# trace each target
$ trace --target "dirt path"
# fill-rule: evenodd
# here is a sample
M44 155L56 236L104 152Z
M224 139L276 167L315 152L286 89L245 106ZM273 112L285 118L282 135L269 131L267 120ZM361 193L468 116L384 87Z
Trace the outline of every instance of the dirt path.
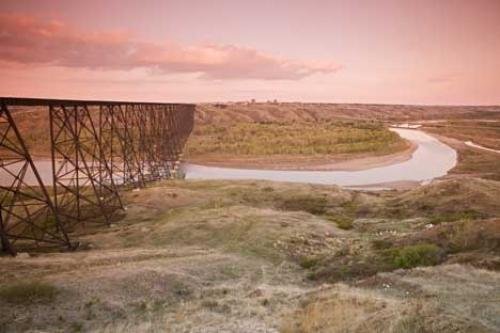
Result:
M469 141L465 141L464 144L470 147L471 147L483 150L500 154L500 150L498 150L490 148L485 147L474 143L475 142Z

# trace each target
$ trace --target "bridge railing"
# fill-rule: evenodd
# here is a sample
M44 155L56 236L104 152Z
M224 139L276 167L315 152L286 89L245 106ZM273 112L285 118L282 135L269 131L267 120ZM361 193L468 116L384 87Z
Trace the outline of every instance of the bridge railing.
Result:
M17 243L24 247L42 244L52 244L72 249L78 244L69 238L76 231L92 222L110 224L123 207L119 192L119 188L142 187L150 182L174 177L184 146L193 128L194 104L141 103L109 101L92 101L10 98L0 98L0 241L3 250L15 254Z

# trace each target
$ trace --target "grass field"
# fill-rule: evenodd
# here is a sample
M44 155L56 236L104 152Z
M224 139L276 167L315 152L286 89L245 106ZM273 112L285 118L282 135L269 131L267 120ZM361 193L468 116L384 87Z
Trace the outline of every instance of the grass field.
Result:
M30 330L56 332L272 332L290 333L335 332L499 332L499 316L500 209L498 202L500 187L496 181L468 178L441 181L409 191L361 192L341 189L337 187L263 182L205 181L169 181L139 191L125 192L126 217L112 226L94 228L80 238L83 247L79 251L63 253L39 253L27 258L0 257L0 313L0 332L13 332Z
M246 122L323 122L343 120L398 122L429 120L466 119L477 119L492 118L500 120L500 106L437 106L403 105L363 104L308 103L249 103L242 102L238 103L206 104L197 105L196 124L216 124Z
M461 120L456 120L454 121L448 121L431 126L427 125L427 127L431 132L445 136L451 137L463 141L470 141L489 148L500 150L500 121L483 121Z
M452 174L480 176L481 178L500 180L500 154L486 151L464 145L464 141L471 141L482 146L494 149L500 149L500 121L483 121L461 120L455 120L432 125L426 125L424 130L432 134L438 134L443 141L458 151L458 163L456 167L449 172Z
M407 148L407 144L396 134L383 127L380 123L370 122L342 122L309 123L239 123L231 125L197 125L188 143L186 154L190 159L197 159L209 156L224 156L228 158L236 158L247 156L299 155L304 156L344 156L364 154L371 154L376 155L387 154Z

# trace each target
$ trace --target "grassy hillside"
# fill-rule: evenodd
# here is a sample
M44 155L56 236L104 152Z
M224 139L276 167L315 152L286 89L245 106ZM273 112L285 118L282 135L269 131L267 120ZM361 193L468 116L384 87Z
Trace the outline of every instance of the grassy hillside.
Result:
M441 181L410 191L361 192L344 190L336 187L262 182L201 181L167 182L143 190L125 193L126 217L112 226L93 229L80 237L83 245L79 251L71 253L37 253L30 257L10 258L0 256L0 331L101 332L133 331L138 332L279 332L496 332L500 331L499 310L500 253L499 184L494 181L462 179ZM450 210L464 213L450 216Z
M462 120L448 121L435 124L430 124L426 125L427 130L430 132L457 139L463 141L472 141L477 144L490 148L500 150L500 119L497 121L468 121Z
M360 104L307 103L249 103L242 102L236 103L202 104L197 105L196 124L214 124L244 122L317 122L339 120L347 120L395 122L426 120L465 119L500 119L500 106L426 106L404 105Z
M449 121L425 125L424 130L434 135L438 135L440 139L458 151L458 163L456 167L450 171L453 174L468 176L473 176L488 179L500 180L500 154L471 147L464 144L465 141L471 141L477 144L494 149L500 149L500 121L495 121L490 119L489 121L481 121L461 120Z

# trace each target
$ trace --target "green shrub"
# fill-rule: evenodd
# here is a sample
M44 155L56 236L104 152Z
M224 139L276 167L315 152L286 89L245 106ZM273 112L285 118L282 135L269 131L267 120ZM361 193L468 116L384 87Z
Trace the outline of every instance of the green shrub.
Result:
M262 190L264 192L273 192L274 190L274 188L270 186L265 186L267 187L263 187Z
M355 220L351 217L343 215L339 215L327 214L326 216L328 220L332 221L333 222L340 228L346 230L352 229L354 221Z
M346 260L336 261L321 265L316 265L314 270L308 275L308 279L317 281L324 280L332 283L342 281L347 281L365 277L371 276L381 271L388 271L388 265L377 258L350 258Z
M420 266L426 266L433 265L437 264L440 260L441 254L440 248L433 244L428 244L424 243L424 244L411 245L399 248L385 250L384 254L388 257L394 267L399 268L410 268Z
M377 250L389 249L390 248L394 245L393 244L391 241L383 239L376 239L372 241L372 243L373 247Z
M302 268L307 269L311 269L317 265L321 259L315 256L304 256L299 259L299 264Z
M27 304L37 302L50 302L54 299L58 292L57 288L49 284L41 282L22 282L14 284L0 287L0 299L10 303L21 304Z
M348 123L344 122L308 122L304 123L287 124L277 123L238 123L230 125L199 124L191 136L186 149L186 154L190 156L197 156L207 154L262 156L289 154L294 155L325 155L373 152L384 153L396 151L405 147L404 141L396 134L379 124L371 124L363 122Z
M76 333L81 332L83 331L84 327L83 323L79 322L72 322L70 326L71 327L71 331Z
M354 219L350 217L344 216L330 216L329 219L334 222L335 222L337 226L341 229L348 230L353 228Z
M301 195L291 196L293 197L284 198L279 207L280 209L292 211L303 211L308 212L315 215L321 215L327 212L328 201L325 196Z
M482 218L485 216L481 213L474 210L464 210L462 211L457 211L445 212L438 214L440 215L435 215L431 216L430 222L433 224L439 224L443 222L453 222L463 220L472 220Z

